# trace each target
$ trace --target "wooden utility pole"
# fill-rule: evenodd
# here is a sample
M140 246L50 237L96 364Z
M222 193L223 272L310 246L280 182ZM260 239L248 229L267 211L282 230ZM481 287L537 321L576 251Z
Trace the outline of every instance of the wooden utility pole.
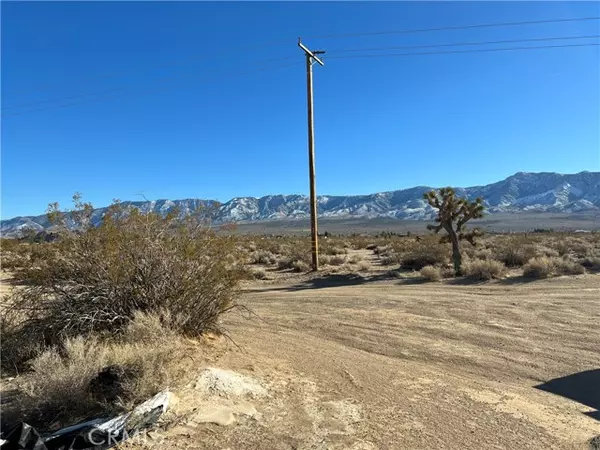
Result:
M315 171L314 138L313 100L312 66L314 61L324 67L324 62L315 55L325 54L325 51L312 51L303 45L299 37L298 45L305 53L306 61L307 83L308 128L308 145L309 167L310 192L311 214L311 229L312 251L312 267L315 272L319 269L318 248L317 204Z

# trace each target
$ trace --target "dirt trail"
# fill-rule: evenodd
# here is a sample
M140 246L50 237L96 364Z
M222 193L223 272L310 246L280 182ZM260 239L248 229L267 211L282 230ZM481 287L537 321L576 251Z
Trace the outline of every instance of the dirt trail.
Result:
M600 433L600 417L597 409L600 396L600 276L589 275L528 283L500 282L479 285L407 284L397 281L332 286L316 280L294 285L256 287L245 294L244 301L261 319L229 316L225 322L239 348L223 353L214 365L233 370L263 382L270 394L267 398L250 400L258 415L240 416L233 426L206 424L168 439L170 448L291 449L587 449L587 440ZM592 370L576 384L585 404L535 388L549 380Z

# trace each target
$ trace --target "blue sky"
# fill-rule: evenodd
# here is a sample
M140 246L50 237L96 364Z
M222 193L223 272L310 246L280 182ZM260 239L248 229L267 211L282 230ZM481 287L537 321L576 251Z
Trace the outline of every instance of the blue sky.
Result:
M75 190L99 207L118 197L123 200L199 197L225 201L236 196L259 196L275 193L307 193L306 83L303 54L296 44L299 35L309 47L327 50L325 67L314 68L317 187L319 194L360 194L423 185L477 185L497 181L518 171L555 171L563 173L600 170L600 60L598 47L334 60L335 50L600 34L599 21L332 38L314 36L490 23L600 16L599 4L592 2L441 2L323 3L311 2L215 3L205 2L2 2L2 218L43 213L48 203L56 200L67 206ZM505 47L599 42L588 40L506 44Z

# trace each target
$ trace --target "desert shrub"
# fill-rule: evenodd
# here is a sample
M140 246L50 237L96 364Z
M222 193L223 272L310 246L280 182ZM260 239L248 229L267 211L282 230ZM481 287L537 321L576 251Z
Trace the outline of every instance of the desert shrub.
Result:
M523 245L520 241L510 241L504 245L504 246L497 250L496 259L504 263L508 267L520 267L524 265L532 258L536 257L537 253L535 247L530 244Z
M331 245L322 245L319 250L321 254L328 255L338 255L347 254L348 252L347 248Z
M119 332L124 330L137 312L168 311L173 317L177 317L176 325L179 332L186 335L197 335L205 331L218 330L218 316L234 306L242 270L236 259L235 237L220 234L196 218L179 219L175 213L165 218L157 214L143 214L134 209L126 211L118 206L112 206L99 227L86 226L85 210L78 210L82 215L75 230L63 229L61 238L51 244L36 246L46 249L17 277L28 284L12 293L8 299L3 321L2 362L18 367L39 350L35 347L59 345L64 339L99 332Z
M70 425L91 416L103 414L121 412L146 399L163 389L184 383L192 362L188 356L190 348L175 332L164 325L164 319L156 315L137 314L124 331L119 340L102 340L95 336L68 338L59 346L46 348L30 362L30 371L16 378L16 394L9 408L3 408L3 421L23 420L36 426L45 428ZM92 381L104 367L118 368L123 375L118 385L118 398L95 388Z
M432 281L440 281L442 277L439 267L431 266L433 265L429 265L424 267L420 270L420 273L421 277L427 280Z
M535 252L537 256L557 257L559 256L559 252L553 248L543 245L535 245Z
M551 276L554 272L554 258L548 257L540 257L536 258L533 258L523 266L523 275L528 277L537 278L546 278Z
M388 253L393 250L392 249L389 245L385 245L383 246L376 246L373 250L376 255L380 255Z
M330 261L329 264L336 266L340 266L344 264L346 261L346 257L340 256L333 256Z
M349 263L353 264L357 264L362 261L363 261L363 256L359 254L353 254L348 260Z
M360 272L368 271L370 268L370 264L366 261L359 261L357 265L357 270Z
M431 242L427 242L415 247L401 258L400 262L403 269L420 271L424 267L430 265L438 265L445 264L448 259L448 250L447 246L439 243Z
M585 268L594 271L600 270L600 256L590 256L585 258L581 259L580 264Z
M263 269L253 269L251 273L253 279L262 280L267 279L268 277L267 272Z
M568 237L563 237L562 239L555 241L553 246L560 256L564 256L573 255L579 257L585 257L592 253L594 248L593 244L589 242L579 239Z
M554 265L554 273L557 275L577 275L585 273L585 269L582 265L577 262L568 259L560 258L556 258Z
M309 271L311 267L309 264L302 260L296 260L292 262L291 267L295 272L305 272Z
M554 257L539 257L531 259L524 267L523 272L524 276L536 278L547 278L552 276L565 275L573 275L585 273L585 268L580 264L574 261L562 258Z
M474 251L473 255L473 259L479 259L484 260L491 259L493 258L493 254L491 250L489 249L478 249Z
M447 266L442 266L440 269L440 273L443 279L453 278L455 277L455 273L453 267Z
M278 269L283 270L293 269L295 271L303 271L298 268L306 266L306 267L310 266L311 260L310 252L306 254L293 254L286 256L281 257L277 262Z
M277 259L274 254L267 250L260 250L253 253L251 260L254 264L273 265L277 263Z
M483 280L497 279L502 277L506 272L506 267L503 262L492 260L473 260L468 262L465 268L465 273L468 278Z
M401 256L392 251L387 252L379 255L379 260L381 264L385 266L390 265L401 264L399 263L403 260Z

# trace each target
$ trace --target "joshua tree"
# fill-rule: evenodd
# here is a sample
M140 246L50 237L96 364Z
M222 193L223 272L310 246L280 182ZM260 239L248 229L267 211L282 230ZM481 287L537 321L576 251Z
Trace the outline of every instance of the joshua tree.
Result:
M462 276L462 257L460 251L460 240L466 240L475 246L474 238L483 234L480 230L476 228L467 232L464 227L469 220L483 217L484 211L484 207L482 199L478 198L471 202L465 198L457 198L454 189L449 187L439 189L439 193L433 190L424 194L424 197L430 205L438 210L438 214L435 220L439 223L435 225L430 224L426 227L436 233L443 229L447 232L447 236L442 237L441 242L451 242L454 268L456 276Z

